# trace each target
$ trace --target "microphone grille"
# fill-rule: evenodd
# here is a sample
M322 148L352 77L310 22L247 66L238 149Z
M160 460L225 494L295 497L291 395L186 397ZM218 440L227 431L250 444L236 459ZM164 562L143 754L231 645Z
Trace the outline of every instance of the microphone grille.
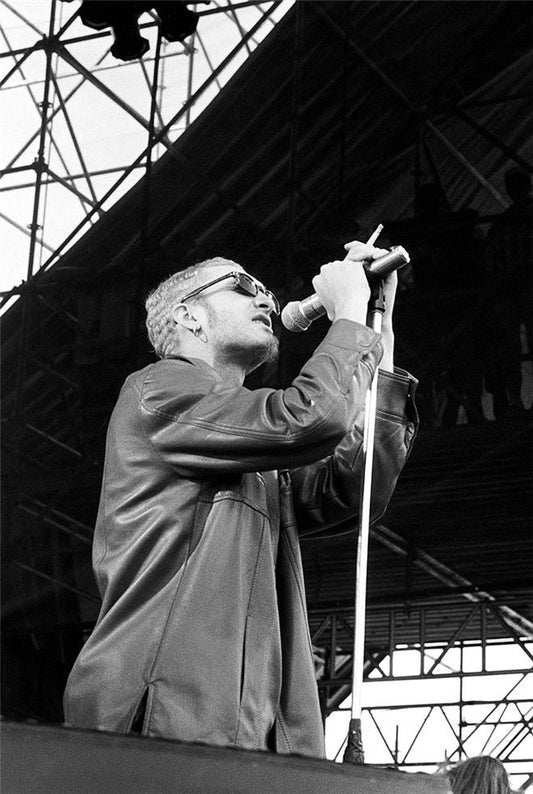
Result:
M292 301L285 306L281 313L281 321L286 329L292 332L302 332L308 329L312 321L306 317L301 308L301 301Z

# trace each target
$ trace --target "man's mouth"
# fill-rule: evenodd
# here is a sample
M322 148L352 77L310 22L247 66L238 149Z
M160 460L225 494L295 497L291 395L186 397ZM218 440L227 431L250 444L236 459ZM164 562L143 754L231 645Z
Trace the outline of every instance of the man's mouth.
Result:
M270 318L266 315L261 314L252 318L253 323L259 323L263 325L272 333L272 326Z

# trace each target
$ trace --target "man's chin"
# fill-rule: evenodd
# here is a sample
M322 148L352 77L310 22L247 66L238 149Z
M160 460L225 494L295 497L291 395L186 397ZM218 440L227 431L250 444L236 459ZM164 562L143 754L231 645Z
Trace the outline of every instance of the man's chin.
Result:
M249 350L250 356L249 366L247 368L248 375L260 366L264 364L269 364L277 361L279 353L279 339L273 334L264 345L258 346L253 350Z

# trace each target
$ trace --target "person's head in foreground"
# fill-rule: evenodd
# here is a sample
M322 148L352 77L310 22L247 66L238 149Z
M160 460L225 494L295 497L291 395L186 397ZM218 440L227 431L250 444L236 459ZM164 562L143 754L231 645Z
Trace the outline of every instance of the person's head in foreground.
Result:
M470 758L453 766L447 773L453 794L512 794L507 773L501 761L488 755L482 755Z

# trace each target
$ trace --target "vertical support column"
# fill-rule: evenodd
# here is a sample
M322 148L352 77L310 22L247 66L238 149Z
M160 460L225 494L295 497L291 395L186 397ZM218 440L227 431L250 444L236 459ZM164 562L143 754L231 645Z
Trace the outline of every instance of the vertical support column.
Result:
M192 105L191 103L193 80L194 57L195 51L196 33L194 33L190 40L188 55L188 65L187 88L186 106L187 108L185 118L185 128L189 128L191 112Z
M419 628L420 654L420 663L419 672L420 676L424 676L425 666L425 647L426 629L425 618L426 616L425 607L422 606L420 609L420 624Z
M41 121L38 152L34 165L36 173L32 218L30 229L31 233L27 272L27 282L32 278L37 237L40 203L40 197L43 173L46 171L45 150L47 135L49 100L52 77L52 56L54 52L53 40L54 36L56 0L52 0L51 7L48 37L45 44L46 60L46 66L43 95L41 107Z
M53 41L55 22L56 0L52 0L51 6L48 37L45 44L46 58L46 67L41 114L41 121L38 153L35 162L36 179L33 204L30 241L27 270L27 284L32 277L37 238L40 203L40 195L43 173L46 169L45 156L45 149L47 136L48 114L52 69ZM15 409L19 415L23 412L24 404L23 396L28 354L31 305L31 293L26 291L22 296L22 313L18 346ZM22 481L22 461L20 453L20 446L23 429L21 425L17 431L14 454L16 473L15 479L19 488Z
M480 620L481 624L480 628L481 638L481 671L486 673L486 649L487 627L487 607L485 603L483 603L480 612Z
M395 640L395 611L393 607L389 613L389 676L393 677L394 674L393 669L394 660Z
M458 728L460 751L460 759L462 759L463 753L463 741L464 719L464 675L463 677L464 669L464 647L463 642L461 642L460 649L460 659L459 682L460 691L459 692L459 711Z

